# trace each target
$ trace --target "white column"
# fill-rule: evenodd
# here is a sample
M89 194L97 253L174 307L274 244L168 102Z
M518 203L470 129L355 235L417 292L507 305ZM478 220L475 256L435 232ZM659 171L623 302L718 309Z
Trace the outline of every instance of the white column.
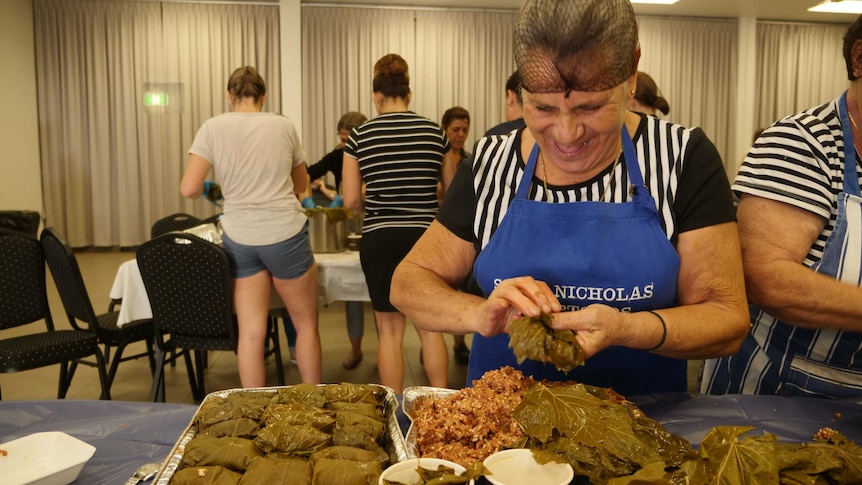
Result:
M301 0L280 0L279 8L280 16L280 45L282 113L291 119L295 125L300 139L302 139L302 123L303 119L302 104L302 60L301 37Z
M756 52L756 37L757 19L753 17L740 17L738 27L738 48L737 85L734 112L733 145L734 149L729 160L725 160L726 170L731 183L751 145L752 135L755 130Z

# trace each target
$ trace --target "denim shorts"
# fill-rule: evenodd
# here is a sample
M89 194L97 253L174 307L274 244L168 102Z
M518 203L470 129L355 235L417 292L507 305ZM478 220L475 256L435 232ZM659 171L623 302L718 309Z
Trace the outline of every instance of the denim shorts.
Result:
M286 240L273 244L258 246L244 245L231 240L226 233L222 236L224 248L233 263L232 273L234 278L241 278L254 275L264 270L268 270L272 276L281 279L295 279L305 274L315 261L311 248L308 233L308 223L306 223L302 230L294 236Z

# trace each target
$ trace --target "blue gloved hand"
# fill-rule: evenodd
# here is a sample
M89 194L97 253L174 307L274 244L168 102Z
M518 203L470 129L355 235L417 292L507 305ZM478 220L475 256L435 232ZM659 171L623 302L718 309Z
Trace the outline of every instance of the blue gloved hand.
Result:
M314 201L311 197L305 197L301 202L302 207L308 209L312 209L316 208L316 205Z
M329 205L328 207L331 208L339 208L344 206L343 200L341 196L337 194Z
M220 184L210 180L205 180L203 184L203 191L202 195L209 200L216 201L223 200L223 196L221 192Z

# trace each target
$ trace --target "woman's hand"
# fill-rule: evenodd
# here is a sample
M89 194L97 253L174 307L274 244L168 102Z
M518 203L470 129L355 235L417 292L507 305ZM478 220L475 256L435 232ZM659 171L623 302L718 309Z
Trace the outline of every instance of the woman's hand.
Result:
M570 330L574 331L578 342L585 354L585 358L589 358L609 346L620 344L624 340L622 333L624 328L623 321L625 314L612 307L601 304L594 304L577 311L557 313L553 318L551 327L558 330Z
M562 307L550 288L546 283L527 276L504 280L494 289L485 302L476 308L476 315L473 320L477 326L477 332L483 336L490 337L506 332L509 322L523 316L538 316L544 313L553 313L561 311Z

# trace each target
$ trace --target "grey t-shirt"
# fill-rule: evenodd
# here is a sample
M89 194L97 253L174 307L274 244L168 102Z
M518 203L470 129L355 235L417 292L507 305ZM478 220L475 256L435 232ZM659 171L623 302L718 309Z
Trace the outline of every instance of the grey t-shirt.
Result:
M213 165L216 180L221 186L224 197L224 214L221 220L224 230L232 240L242 244L259 246L280 242L297 234L306 222L305 212L295 195L291 170L306 160L293 123L287 118L278 114L258 112L232 112L216 116L203 123L188 153L200 156Z

